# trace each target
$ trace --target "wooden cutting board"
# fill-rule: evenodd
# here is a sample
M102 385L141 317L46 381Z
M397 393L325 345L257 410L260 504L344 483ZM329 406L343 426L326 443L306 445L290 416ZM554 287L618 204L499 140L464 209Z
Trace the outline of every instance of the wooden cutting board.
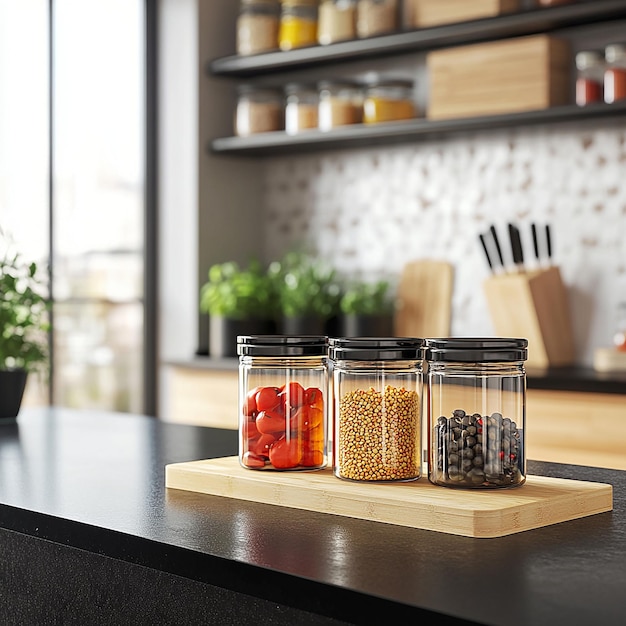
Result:
M240 466L236 456L171 464L165 467L165 487L350 517L471 537L484 538L498 537L612 510L613 502L612 485L528 475L526 484L514 489L491 491L463 490L434 486L425 477L413 482L386 484L368 484L344 481L335 477L330 469L308 472L280 472L247 470Z
M443 261L424 259L409 262L404 267L398 284L395 321L395 335L401 337L447 337L450 333L454 268L450 263Z

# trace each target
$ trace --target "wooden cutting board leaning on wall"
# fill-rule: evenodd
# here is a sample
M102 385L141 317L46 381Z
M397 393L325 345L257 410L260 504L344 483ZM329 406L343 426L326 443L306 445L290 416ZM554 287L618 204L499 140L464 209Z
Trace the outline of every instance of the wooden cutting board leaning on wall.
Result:
M454 268L449 262L435 260L423 259L408 262L402 271L398 285L395 320L395 335L402 337L445 337L450 335Z

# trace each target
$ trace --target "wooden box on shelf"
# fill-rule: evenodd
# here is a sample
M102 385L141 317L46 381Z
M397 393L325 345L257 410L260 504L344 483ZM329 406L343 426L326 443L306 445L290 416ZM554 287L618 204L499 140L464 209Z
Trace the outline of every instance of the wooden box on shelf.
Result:
M432 119L446 119L473 116L513 113L544 109L552 106L565 104L570 101L570 78L572 59L569 42L546 35L533 35L509 40L484 43L430 52L426 58L430 82L430 97L427 116Z
M404 0L404 22L407 28L423 28L446 24L496 16L505 13L516 11L520 4L519 0Z
M484 283L484 290L495 331L497 335L509 337L522 337L528 339L528 367L541 367L570 365L574 362L575 356L571 319L567 292L558 267L554 266L550 268L515 274L496 275L487 279Z

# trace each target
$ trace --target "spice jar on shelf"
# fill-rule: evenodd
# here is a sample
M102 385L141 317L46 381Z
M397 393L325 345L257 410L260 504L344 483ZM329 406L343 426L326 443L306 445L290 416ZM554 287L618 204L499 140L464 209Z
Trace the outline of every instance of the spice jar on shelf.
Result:
M309 46L317 44L318 12L318 0L282 0L279 30L279 46L281 50L286 51L296 48Z
M278 37L280 6L279 0L241 0L236 29L236 49L238 55L251 55L278 49Z
M363 122L367 124L373 124L381 122L395 121L415 118L417 111L413 96L413 82L409 80L389 79L372 82L366 87L363 105Z
M578 52L575 57L575 61L577 70L576 89L576 105L583 106L596 102L601 102L603 98L604 62L604 56L601 52L592 50Z
M606 68L604 74L604 100L608 103L612 103L626 98L626 43L606 45L605 54Z
M524 439L526 392L526 378L524 364L527 358L527 340L514 338L444 338L426 340L425 360L428 366L427 384L428 392L427 414L429 437L429 480L436 485L472 489L492 489L519 486L525 482L525 446Z
M399 5L398 0L358 0L357 5L356 31L359 38L366 38L378 35L388 34L398 30L399 20Z
M318 40L319 44L324 45L356 38L356 0L321 0L319 8L318 35Z
M421 442L422 338L329 338L329 353L333 370L334 408L333 447L333 469L335 476L343 479L370 482L410 481L419 478L421 473Z
M336 82L330 81L320 81L319 86L319 130L328 131L339 126L362 123L363 88L358 83L347 81Z
M317 129L318 125L318 115L319 97L317 89L313 86L293 83L289 83L285 88L286 97L285 116L285 129L287 134L294 135L308 129Z
M326 463L328 397L329 390L328 341L325 336L252 335L237 338L237 352L239 356L239 461L244 468L259 470L310 470L324 467Z
M244 84L239 87L238 98L235 115L235 135L243 137L259 133L284 130L284 97L280 90L268 88L262 88Z

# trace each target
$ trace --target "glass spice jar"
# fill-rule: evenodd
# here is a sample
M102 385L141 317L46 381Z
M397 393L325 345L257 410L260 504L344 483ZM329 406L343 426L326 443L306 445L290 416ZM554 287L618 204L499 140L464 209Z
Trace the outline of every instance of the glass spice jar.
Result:
M576 89L576 105L583 106L596 102L601 102L603 98L604 60L603 54L597 51L590 50L588 51L581 51L576 54L575 61L577 70Z
M362 86L357 83L346 81L339 82L323 81L319 83L319 99L318 116L319 130L328 131L340 126L361 123L363 102Z
M525 448L524 441L526 386L524 362L527 358L527 340L515 338L445 338L426 340L425 358L428 370L427 379L428 397L427 416L429 436L429 480L436 485L451 487L477 489L492 489L519 486L525 482Z
M399 17L398 0L358 0L357 6L356 29L358 38L366 38L378 35L388 34L398 30Z
M286 51L298 48L317 44L318 12L318 0L282 0L279 30L279 46L281 50Z
M317 129L318 125L318 114L319 98L317 90L314 86L290 83L285 88L286 97L285 118L285 129L287 134L294 135L308 129Z
M327 45L336 42L350 40L356 38L356 0L322 0L319 9L318 34L318 43L322 45Z
M324 336L249 335L237 337L237 351L239 358L239 462L245 468L259 470L310 470L326 466L328 396L329 374L327 353L329 340Z
M417 112L413 97L413 81L397 80L382 80L368 84L365 92L363 106L363 123L369 124L415 118Z
M284 98L282 92L275 89L255 87L251 85L244 84L239 86L238 97L235 115L235 135L243 137L259 133L275 131L284 129Z
M237 54L246 56L278 49L278 38L280 7L280 0L241 0L236 29L236 46Z
M422 338L329 338L329 352L333 374L334 404L333 445L333 472L338 478L367 482L386 482L415 480L421 476L421 438Z
M605 54L606 68L604 74L604 99L606 103L612 103L626 98L626 44L612 44L605 47Z

